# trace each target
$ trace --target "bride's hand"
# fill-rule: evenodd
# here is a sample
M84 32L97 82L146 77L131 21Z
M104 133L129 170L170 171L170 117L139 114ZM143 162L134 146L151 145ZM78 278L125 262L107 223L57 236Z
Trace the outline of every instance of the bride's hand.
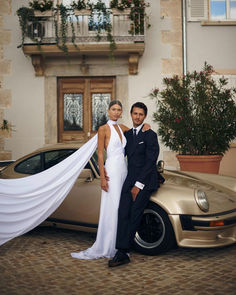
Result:
M144 123L144 126L142 130L143 132L147 131L151 129L151 125L147 123Z
M102 190L106 191L107 193L108 191L108 183L106 179L104 178L102 178L101 181L101 186Z

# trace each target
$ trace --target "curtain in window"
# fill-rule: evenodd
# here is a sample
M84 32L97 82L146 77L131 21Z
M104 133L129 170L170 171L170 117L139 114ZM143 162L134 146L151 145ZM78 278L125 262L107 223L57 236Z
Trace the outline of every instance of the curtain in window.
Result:
M10 240L31 230L41 223L57 209L69 192L80 173L94 152L97 146L97 135L96 135L80 148L80 149L58 164L40 173L27 177L16 179L0 179L0 245L1 245Z

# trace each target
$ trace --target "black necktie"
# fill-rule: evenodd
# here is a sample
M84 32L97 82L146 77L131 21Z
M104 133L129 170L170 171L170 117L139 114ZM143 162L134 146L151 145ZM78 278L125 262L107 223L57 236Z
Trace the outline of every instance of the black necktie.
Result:
M137 130L137 129L133 129L133 134L134 144L136 141L137 132L136 134Z

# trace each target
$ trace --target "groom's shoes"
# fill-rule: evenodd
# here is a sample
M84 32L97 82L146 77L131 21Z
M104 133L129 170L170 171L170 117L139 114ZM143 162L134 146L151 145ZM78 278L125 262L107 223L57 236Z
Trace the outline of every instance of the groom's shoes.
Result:
M129 256L125 253L122 252L118 250L113 258L114 259L109 260L108 262L108 266L111 267L115 267L121 265L126 264L130 262Z

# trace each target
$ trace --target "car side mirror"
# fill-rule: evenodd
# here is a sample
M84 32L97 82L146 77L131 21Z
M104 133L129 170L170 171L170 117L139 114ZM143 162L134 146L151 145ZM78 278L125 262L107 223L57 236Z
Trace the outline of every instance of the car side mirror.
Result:
M157 165L157 169L159 173L163 173L164 171L164 162L165 161L161 160L159 161L158 161Z

